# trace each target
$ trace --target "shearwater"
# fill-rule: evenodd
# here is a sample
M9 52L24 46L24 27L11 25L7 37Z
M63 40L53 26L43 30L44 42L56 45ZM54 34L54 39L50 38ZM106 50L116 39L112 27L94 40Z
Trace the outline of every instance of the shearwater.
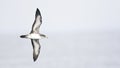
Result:
M33 48L33 60L36 61L40 52L41 44L40 46L39 39L46 38L47 38L46 35L39 33L39 29L42 23L42 17L40 12L38 8L37 8L36 12L35 17L34 23L33 23L31 32L29 33L30 34L24 35L19 36L22 38L26 38L31 39L31 41Z

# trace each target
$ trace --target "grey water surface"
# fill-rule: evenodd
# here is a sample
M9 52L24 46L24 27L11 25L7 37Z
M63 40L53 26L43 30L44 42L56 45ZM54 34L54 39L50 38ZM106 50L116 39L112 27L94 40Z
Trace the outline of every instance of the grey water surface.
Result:
M120 0L0 0L0 68L120 68ZM40 28L40 32L47 35L49 39L44 39L40 40L41 47L41 51L39 56L36 62L33 62L32 48L31 41L28 39L21 39L19 36L30 32L32 25L34 21L36 8L40 8L39 9L41 13L43 22Z
M49 39L44 39L40 40L41 44L41 52L37 61L35 62L33 62L32 55L32 47L31 43L29 39L21 39L15 35L2 35L0 39L1 43L0 44L0 68L119 68L120 66L120 36L120 32L108 31L110 32L82 32L68 33L48 34Z

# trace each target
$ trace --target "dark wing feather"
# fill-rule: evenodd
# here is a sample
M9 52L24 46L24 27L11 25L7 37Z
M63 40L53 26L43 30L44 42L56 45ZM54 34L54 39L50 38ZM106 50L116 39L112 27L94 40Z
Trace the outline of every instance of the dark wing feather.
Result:
M33 60L36 61L39 55L41 46L40 45L39 40L37 39L31 39L31 41L33 48Z
M35 16L34 24L33 22L31 33L36 32L34 33L39 33L39 29L41 24L42 24L42 17L40 12L38 8L37 8Z

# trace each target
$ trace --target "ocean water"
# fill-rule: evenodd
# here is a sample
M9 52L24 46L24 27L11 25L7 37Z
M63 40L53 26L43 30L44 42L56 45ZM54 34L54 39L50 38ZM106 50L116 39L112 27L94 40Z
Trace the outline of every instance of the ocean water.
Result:
M95 31L91 32L90 31L88 32L77 32L71 33L73 32L63 33L52 33L48 34L47 33L48 39L44 39L40 40L41 47L41 51L39 56L36 62L33 62L32 53L32 48L31 41L28 39L23 39L19 38L19 35L15 34L6 35L8 34L1 34L0 43L0 68L120 68L120 32L114 31L103 31L99 32Z

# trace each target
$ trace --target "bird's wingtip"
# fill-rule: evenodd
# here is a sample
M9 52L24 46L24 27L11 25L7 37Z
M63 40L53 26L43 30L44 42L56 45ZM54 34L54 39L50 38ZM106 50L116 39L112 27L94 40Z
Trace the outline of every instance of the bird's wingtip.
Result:
M36 10L37 11L39 11L38 7Z
M40 10L37 8L36 11L36 18L39 14L41 16Z
M33 58L34 63L37 59L39 57L37 56L39 55L34 55Z

